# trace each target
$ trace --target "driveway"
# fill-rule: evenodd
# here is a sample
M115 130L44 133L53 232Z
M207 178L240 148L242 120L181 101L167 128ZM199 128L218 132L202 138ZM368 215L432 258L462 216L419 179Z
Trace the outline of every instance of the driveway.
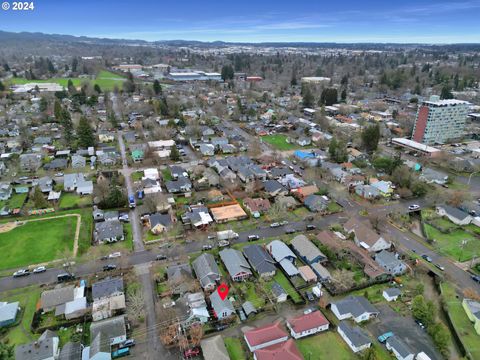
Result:
M368 330L376 337L386 332L391 331L409 346L416 353L423 351L433 360L437 359L440 360L442 357L435 348L429 336L426 331L421 329L414 321L412 317L405 317L398 314L387 305L383 304L384 305L375 305L380 312L379 317L372 321L367 326Z

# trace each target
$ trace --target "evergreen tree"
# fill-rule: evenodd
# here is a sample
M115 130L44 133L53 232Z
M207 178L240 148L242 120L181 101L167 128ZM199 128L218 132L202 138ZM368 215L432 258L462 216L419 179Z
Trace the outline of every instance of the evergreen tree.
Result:
M303 86L302 88L303 102L302 100L303 106L308 108L313 107L314 103L314 97L311 91L309 86Z
M87 148L91 146L94 146L95 142L95 139L93 130L88 122L87 118L83 116L81 116L79 124L77 130L78 142L79 146L83 148Z
M5 88L4 84L0 81L0 92L5 90Z
M380 138L380 128L378 124L374 124L376 125L372 125L365 127L361 135L363 147L365 148L368 153L370 153L376 150L377 149Z
M346 89L344 88L341 93L341 99L344 103L346 101L347 95Z
M444 85L442 88L440 96L441 99L453 99L454 97L449 86L448 85Z
M48 207L49 205L48 201L45 198L39 186L36 186L34 190L34 193L32 198L33 202L34 205L36 209L43 209Z
M47 68L50 73L55 73L55 68L53 64L49 58L47 58Z
M162 88L158 80L155 80L153 84L153 88L155 95L162 95L163 91L162 92Z
M290 81L291 86L296 86L298 82L297 81L296 74L294 73L292 74L291 83Z
M73 124L71 120L70 112L65 108L63 110L62 108L61 120L62 118L61 123L63 127L64 139L67 144L71 144L73 141Z
M180 160L181 157L179 152L177 148L174 145L171 149L170 155L170 159L175 162Z
M230 65L224 65L221 70L221 76L224 81L231 80L234 78L234 70L232 66Z
M333 88L325 88L327 89L323 89L321 94L320 101L320 105L330 106L338 102L338 96L337 89Z
M4 65L3 66L5 71L8 72L10 71L10 67L9 67L8 63L4 63Z
M63 110L59 100L57 98L54 103L54 113L55 119L59 122L61 122L63 118L62 119L63 111Z
M47 110L48 106L48 102L46 98L45 97L41 97L40 101L39 106L40 111L43 112Z
M9 345L2 342L0 342L0 359L3 360L14 360L14 345Z
M68 91L71 95L75 93L76 91L75 87L72 80L70 78L67 83L67 87Z
M77 72L78 60L76 57L74 59L73 57L72 64L72 72Z
M102 91L99 85L97 84L95 84L94 87L94 91L98 93L99 95Z

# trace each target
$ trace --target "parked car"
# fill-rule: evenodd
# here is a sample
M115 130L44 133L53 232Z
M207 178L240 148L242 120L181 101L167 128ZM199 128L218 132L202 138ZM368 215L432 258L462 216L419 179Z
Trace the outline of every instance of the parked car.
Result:
M380 343L385 343L390 337L394 336L393 332L389 331L390 332L387 332L381 335L377 338Z
M425 326L420 320L416 319L415 321L420 328L425 329Z
M316 229L316 226L311 224L309 224L306 226L306 230L309 231L311 231Z
M433 265L439 269L439 270L443 271L446 269L444 267L437 263L436 263Z
M75 279L75 275L71 273L63 273L58 275L57 276L57 280L59 283L64 282L70 281Z
M280 221L280 226L284 226L288 224L288 221L282 221L281 223Z
M216 235L208 235L207 238L209 240L211 240L216 239Z
M257 235L249 235L247 238L248 241L255 241L260 239L261 238Z
M118 267L114 264L108 264L103 266L103 271L111 271L116 269Z
M61 265L65 268L66 267L70 267L75 265L76 263L74 261L70 261L65 263L64 263Z
M199 347L194 347L196 348L187 349L184 353L184 358L187 359L195 357L199 355L200 355L201 351Z
M33 271L34 274L46 272L46 270L47 270L45 266L41 266L34 268Z
M128 339L120 345L120 348L131 347L135 346L136 344L134 339Z
M217 331L221 331L229 327L227 326L229 325L223 324L219 324L215 326L215 330Z
M480 283L480 276L476 275L471 275L472 280L478 283Z
M165 303L164 302L163 307L165 309L170 308L175 306L176 305L175 301L169 301Z
M411 205L407 208L411 211L415 211L420 209L420 206L416 204L413 204Z
M20 277L30 275L30 271L27 269L21 269L13 273L13 277Z
M308 291L305 292L305 296L309 301L313 302L315 299L312 292Z
M427 255L425 254L421 256L423 259L430 263L432 262L432 259Z
M292 234L296 232L297 230L294 228L286 228L285 231L286 234Z
M119 215L119 221L128 223L129 221L129 217L127 213L123 213Z
M275 223L270 224L271 229L272 228L276 228L281 226L280 223L275 222Z
M162 260L166 260L167 258L167 256L162 254L160 254L156 256L156 260L158 261Z
M111 258L116 258L121 257L122 253L121 255L121 252L115 252L110 254L109 253L108 258L113 259Z
M213 249L213 246L209 244L204 245L202 246L202 250L205 251Z
M218 242L218 246L221 247L226 247L230 245L230 242L227 240L221 240Z

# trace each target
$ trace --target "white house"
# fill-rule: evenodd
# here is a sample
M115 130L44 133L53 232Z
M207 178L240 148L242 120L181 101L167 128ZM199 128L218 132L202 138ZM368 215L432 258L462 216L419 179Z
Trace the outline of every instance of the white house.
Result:
M414 360L415 354L408 346L407 344L406 344L396 336L394 336L389 338L386 342L386 348L391 351L396 358L398 360Z
M288 334L281 326L279 321L274 323L244 332L244 337L248 347L251 352L277 344L284 342L288 340Z
M384 290L383 289L382 295L388 302L395 301L396 301L401 294L401 290L398 288L389 288Z
M358 327L354 326L350 326L346 321L341 321L338 327L337 326L337 331L342 338L347 344L354 353L356 353L371 347L371 341L367 334L363 330Z
M357 323L371 319L378 316L379 312L367 299L361 296L350 296L331 304L331 310L339 320L343 320L352 318Z
M440 216L444 216L448 218L449 220L458 225L466 225L470 224L472 220L472 216L465 212L457 208L449 206L450 205L442 205L436 207L436 211Z
M294 318L287 320L286 324L290 331L291 336L296 339L315 334L319 332L325 331L329 329L329 322L320 311L314 311L308 314L304 314Z

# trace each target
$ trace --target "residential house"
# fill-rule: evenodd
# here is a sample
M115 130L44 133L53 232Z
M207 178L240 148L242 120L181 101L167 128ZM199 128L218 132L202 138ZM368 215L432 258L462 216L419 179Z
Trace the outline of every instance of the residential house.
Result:
M69 341L64 345L60 351L59 358L59 360L82 360L82 351L83 345L79 342L75 342Z
M228 248L219 252L219 255L227 270L230 276L233 281L242 281L250 277L252 274L250 266L243 255L241 251L234 249Z
M123 278L116 277L118 278L107 278L94 283L92 286L92 297L93 301L92 308L92 317L93 321L97 321L113 317L121 314L126 309Z
M341 321L337 327L337 331L353 352L356 353L364 350L370 347L372 344L370 339L365 331L358 327L349 325L346 321Z
M360 247L365 249L370 252L377 252L383 250L387 250L391 248L391 243L387 241L381 236L376 233L358 220L354 218L350 218L344 225L344 228L349 234L353 232L356 245Z
M390 197L393 193L392 183L389 181L377 181L370 184L373 188L377 189L380 195L384 197Z
M158 193L162 191L160 184L160 183L157 179L149 178L151 177L146 177L142 179L142 186L143 190L146 195L150 194L154 194Z
M222 335L216 335L202 340L200 344L202 351L202 355L205 360L230 360L227 349L226 349Z
M68 165L68 159L62 158L57 158L44 165L44 169L47 170L54 171L58 171L66 169Z
M168 229L173 225L172 217L169 213L165 214L155 213L150 215L148 219L150 230L153 234L157 235L169 230Z
M42 163L42 156L39 154L21 154L19 157L20 162L20 166L22 170L30 172L36 172L40 167Z
M250 198L248 197L243 200L244 207L248 210L253 214L259 214L267 212L270 208L270 203L268 199L258 198Z
M304 204L308 209L309 211L314 212L320 212L326 210L328 205L330 201L328 197L319 195L311 194L313 195L308 195L304 200Z
M319 281L323 283L324 282L329 282L333 279L330 273L327 268L325 268L322 264L318 263L312 263L314 264L310 264L310 266L316 275L318 280Z
M375 261L389 273L394 276L402 275L406 271L407 267L405 263L399 259L397 255L391 252L383 250L375 255Z
M169 193L189 193L192 189L192 185L191 181L187 178L183 177L180 177L176 180L171 180L166 182L165 185Z
M95 227L94 236L95 241L100 244L106 243L110 243L119 241L123 241L125 239L124 235L123 226L121 222L117 220L109 221L99 222L95 223Z
M171 175L173 180L177 180L181 178L187 178L189 177L188 173L183 167L175 165L173 165L169 167Z
M281 268L286 272L288 276L292 277L300 274L294 264L297 257L286 244L279 240L275 240L267 245L267 249L275 261L277 261Z
M397 300L400 295L401 297L401 291L399 288L393 287L395 288L388 288L384 290L383 289L382 295L388 302L395 301Z
M59 337L53 332L49 330L45 330L40 337L36 340L29 343L16 346L15 351L15 360L51 360L58 359L60 350L59 347Z
M315 185L309 185L301 187L300 187L294 190L294 192L292 189L292 193L302 202L306 199L305 198L311 195L318 193L319 191L318 187Z
M424 168L422 172L419 177L422 180L428 183L434 183L439 185L443 185L447 183L448 181L448 175L430 168Z
M211 208L210 211L212 215L214 220L218 223L222 223L232 221L237 221L242 220L248 217L248 216L241 206L238 204L231 205L227 205L218 207Z
M367 299L362 296L348 296L341 300L335 302L331 304L331 310L339 320L343 320L352 318L356 323L362 322L378 316L379 312Z
M53 179L47 176L41 177L43 178L38 179L38 185L42 193L47 193L53 190Z
M144 151L141 149L137 148L132 151L131 154L132 159L135 163L140 162L144 160L144 155L145 157Z
M104 143L106 143L113 142L115 138L114 135L114 133L110 132L100 132L98 135L99 142Z
M0 200L3 201L10 199L10 196L11 198L13 188L12 187L9 183L5 182L1 183L0 184Z
M193 269L203 289L207 291L211 291L215 288L217 283L221 279L220 271L217 265L213 256L213 255L206 253L202 254L193 261L192 264Z
M291 336L295 339L297 339L318 333L324 331L328 330L330 324L321 311L316 310L310 313L301 315L293 318L288 319L286 322L287 327L290 331Z
M475 300L465 298L462 302L462 305L469 319L473 324L474 328L478 335L480 335L480 302Z
M0 302L0 328L8 326L14 323L15 323L17 315L20 309L18 300L17 302L7 303L9 302Z
M182 215L182 221L184 226L192 228L205 228L213 222L212 218L207 207L203 205L191 205L188 210L189 210Z
M235 310L233 305L231 301L226 297L223 301L220 297L218 291L213 291L209 297L212 308L216 319L221 320L229 317L235 314Z
M275 199L275 203L277 203L281 205L283 207L290 210L297 208L299 204L297 202L293 196L285 196L281 195L283 196L277 196Z
M471 223L473 219L471 215L467 213L462 210L445 204L446 205L440 205L436 207L436 213L440 215L440 216L444 216L457 225L467 225Z
M322 263L328 260L326 256L304 235L298 235L291 241L291 245L294 251L304 262L308 264L317 263Z
M310 283L315 282L317 281L317 277L316 275L310 266L306 265L304 266L299 266L298 269L300 275L305 282Z
M199 149L199 150L203 156L214 156L215 154L215 146L211 144L200 144Z
M90 338L95 339L99 333L105 335L105 342L111 346L117 345L121 344L127 340L126 328L125 319L123 315L95 322L92 323L90 327Z
M359 184L358 184L354 186L355 192L357 195L365 199L370 200L379 198L381 196L379 190L371 185Z
M243 248L243 252L246 258L254 270L258 273L261 278L270 278L274 276L276 272L276 268L274 264L274 261L270 254L261 246L257 244L253 244L255 245L250 245Z
M275 322L270 324L247 331L243 334L248 347L251 352L254 352L260 349L284 342L288 340L288 334L283 328L279 322Z
M271 197L276 197L281 195L285 196L288 194L288 190L281 184L276 180L268 180L263 183L265 192Z
M289 339L289 340L267 347L254 351L254 360L303 360L304 358L298 349L293 339Z
M187 324L191 324L200 322L202 324L207 323L210 317L209 310L208 312L207 306L203 292L198 292L196 293L186 293L184 296L185 302L189 309L189 316L185 323Z
M86 166L86 159L84 156L78 155L73 155L71 158L71 162L72 168L76 169L83 168Z
M396 336L392 336L386 340L386 348L391 351L397 360L413 360L416 354L408 345Z
M167 276L169 288L174 295L182 295L187 292L192 290L193 286L193 276L191 266L187 263L183 263L185 264L169 265L167 268Z

